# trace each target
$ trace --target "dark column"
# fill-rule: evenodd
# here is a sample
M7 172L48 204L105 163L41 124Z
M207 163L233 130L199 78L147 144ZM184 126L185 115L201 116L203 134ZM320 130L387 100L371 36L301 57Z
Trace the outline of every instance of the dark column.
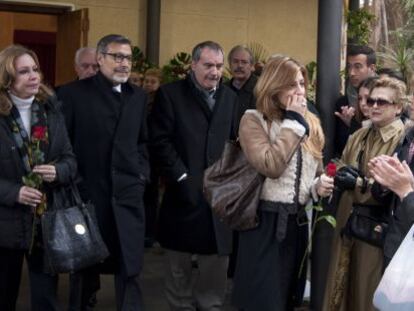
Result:
M349 3L349 10L354 11L352 10L356 10L360 8L360 0L350 0Z
M343 12L343 0L319 0L317 59L317 86L316 103L320 112L322 125L326 136L326 143L324 156L326 162L332 158L334 148L335 118L334 113L336 100L339 98L340 90L340 79L341 31L341 24ZM317 311L321 311L329 262L330 247L332 232L332 227L324 221L318 223L313 238L311 293L311 298L312 310Z
M147 0L147 24L146 47L146 56L150 62L159 65L160 33L160 16L161 0Z

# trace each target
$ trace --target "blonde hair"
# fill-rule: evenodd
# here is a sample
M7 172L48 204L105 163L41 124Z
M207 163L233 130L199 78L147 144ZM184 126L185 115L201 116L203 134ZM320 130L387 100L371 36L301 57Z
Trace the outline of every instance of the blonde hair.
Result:
M24 47L20 45L10 45L0 52L0 115L8 115L12 107L12 102L8 94L8 90L14 82L16 77L15 63L16 59L26 54L32 57L34 61L38 68L40 68L38 59L36 54L31 50ZM37 93L36 98L41 102L43 102L53 93L52 90L47 87L42 83L41 83L38 94ZM42 81L42 76L40 73L41 79Z
M150 68L146 70L144 74L144 80L145 78L145 77L150 76L156 77L159 81L161 84L162 80L162 71L160 69L156 68Z
M295 60L289 57L282 55L273 55L268 61L264 67L261 75L254 90L256 98L256 104L257 110L261 112L267 120L284 120L285 109L278 99L281 92L289 90L294 82L299 71L301 72L305 81L305 89L308 84L307 73L306 69ZM319 119L313 113L306 110L304 117L309 126L309 135L305 140L303 147L316 158L323 159L322 151L325 143L325 139Z
M393 90L394 90L393 103L403 109L406 108L410 101L408 96L407 95L407 88L405 83L395 78L389 77L381 77L383 78L378 78L373 84L370 90L370 96L374 88L389 88Z

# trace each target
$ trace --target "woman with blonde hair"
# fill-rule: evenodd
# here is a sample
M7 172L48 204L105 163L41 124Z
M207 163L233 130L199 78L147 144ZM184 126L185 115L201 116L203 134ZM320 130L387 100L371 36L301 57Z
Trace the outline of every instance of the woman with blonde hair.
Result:
M328 311L340 311L344 310L363 311L376 310L372 302L374 292L381 278L383 270L383 260L384 252L383 245L386 233L386 223L391 213L389 203L383 199L376 200L371 193L372 186L374 182L368 167L370 160L381 155L392 155L401 144L404 133L404 125L400 118L401 113L405 105L407 97L405 84L397 79L385 77L374 80L365 103L369 109L369 117L371 124L356 131L348 140L338 165L339 169L335 177L335 184L342 192L336 214L337 225L334 232L330 257L330 261L323 310Z
M308 223L306 213L304 208L311 196L316 200L318 196L327 197L333 192L333 179L321 173L322 169L322 151L324 144L324 135L318 119L315 115L307 110L306 99L306 88L307 80L305 68L293 59L282 55L277 55L270 58L266 64L255 88L257 110L247 110L241 120L239 134L241 146L250 164L266 177L263 185L258 208L259 226L254 229L241 232L234 283L234 304L244 311L260 310L264 311L291 310L300 303L303 293L303 274L299 276L300 264L304 255L308 237Z
M65 123L57 102L50 89L41 83L42 78L37 57L34 52L22 46L11 45L0 52L0 311L15 311L24 256L27 258L31 289L31 311L57 310L56 296L57 276L46 272L49 267L42 244L42 234L40 219L50 199L49 195L52 188L68 182L76 173L76 163L66 131Z

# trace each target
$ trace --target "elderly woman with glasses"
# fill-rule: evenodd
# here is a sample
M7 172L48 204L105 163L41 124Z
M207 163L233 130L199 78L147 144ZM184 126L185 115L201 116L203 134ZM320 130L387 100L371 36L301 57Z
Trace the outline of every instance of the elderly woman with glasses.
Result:
M369 172L368 164L371 159L380 155L391 155L399 144L404 133L404 125L399 117L402 111L406 98L406 87L403 82L393 78L380 78L374 82L366 101L369 111L370 126L362 128L350 136L338 165L339 170L335 178L335 184L342 192L336 215L337 223L333 239L332 250L323 310L343 310L364 311L375 310L372 304L373 294L380 280L383 268L383 245L387 227L387 222L390 211L388 205L377 201L371 195L371 187L374 181Z

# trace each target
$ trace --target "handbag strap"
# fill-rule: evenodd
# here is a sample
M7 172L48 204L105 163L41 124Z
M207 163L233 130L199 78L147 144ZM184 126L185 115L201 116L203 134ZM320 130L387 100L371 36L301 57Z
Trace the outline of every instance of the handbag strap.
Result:
M52 196L54 209L63 209L67 207L68 207L68 203L71 206L75 205L80 207L83 203L78 189L76 185L72 179L70 179L69 183L66 187L64 186L58 187L53 189L52 192Z

